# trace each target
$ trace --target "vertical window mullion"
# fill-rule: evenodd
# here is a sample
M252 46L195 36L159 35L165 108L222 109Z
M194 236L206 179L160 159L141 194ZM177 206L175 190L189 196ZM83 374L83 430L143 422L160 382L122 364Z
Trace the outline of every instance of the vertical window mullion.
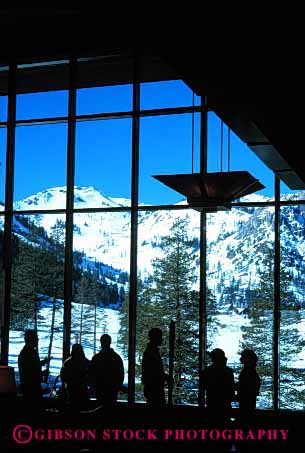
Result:
M274 301L273 324L273 354L274 376L274 403L273 407L276 412L279 408L279 340L280 318L280 182L279 178L275 174L275 210L274 233Z
M9 66L8 85L8 117L7 122L6 173L5 196L5 217L3 247L3 267L5 272L4 281L4 299L3 316L1 320L1 363L5 365L8 363L9 341L10 312L11 300L11 286L12 264L12 230L13 208L14 165L15 149L16 104L16 64L14 63Z
M129 404L133 404L135 400L135 365L136 343L136 327L137 287L137 249L138 227L138 192L139 170L139 121L140 97L139 66L139 57L135 56L134 61L133 86L133 103L132 126L132 153L131 198L131 228L130 261L130 279L129 302L129 334L128 357L128 400Z
M76 76L77 64L75 58L71 58L69 64L69 89L68 112L68 129L67 152L67 188L66 211L66 232L65 255L64 284L64 294L63 347L63 360L70 354L71 320L72 288L73 249L73 214L74 192L75 149L76 118Z
M207 238L206 234L207 218L206 212L203 210L200 214L200 271L199 294L199 359L198 363L199 369L199 387L198 402L201 407L204 403L203 387L202 376L202 370L206 364L207 336L207 282L206 278L207 254ZM200 122L201 126L200 131L200 172L204 174L207 170L207 154L208 150L207 145L207 128L208 124L207 119L207 111L204 98L202 96L201 101L201 107Z

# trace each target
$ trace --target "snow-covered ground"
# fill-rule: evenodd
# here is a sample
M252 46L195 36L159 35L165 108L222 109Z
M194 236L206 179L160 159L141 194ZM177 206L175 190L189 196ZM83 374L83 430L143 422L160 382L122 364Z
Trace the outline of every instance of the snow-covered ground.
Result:
M224 350L228 359L228 365L233 367L236 371L239 367L240 349L240 342L242 338L241 325L249 325L249 320L242 315L234 314L222 314L218 315L219 326L217 337L208 339L211 344L210 349L218 347ZM107 308L97 307L96 352L100 349L99 340L100 336L104 333L108 333L112 338L112 347L123 357L125 372L125 382L127 384L128 362L118 342L118 334L120 326L119 311ZM50 366L51 375L54 377L59 374L62 363L63 314L62 301L59 301L59 307L56 312L54 337L52 349L52 360ZM47 354L49 345L52 310L52 305L51 301L44 301L38 317L39 347L40 358L44 358ZM87 358L91 359L94 353L93 322L93 307L84 305L83 310L84 317L83 326L85 332L82 336L82 343ZM13 366L17 373L18 369L18 355L24 345L23 332L19 331L10 331L9 365ZM72 304L72 322L71 343L79 342L79 331L81 304ZM305 347L294 359L291 365L295 368L301 369L305 369ZM304 339L305 336L305 313L302 313L302 318L297 327ZM271 345L268 349L273 349Z
M97 306L96 352L100 351L100 344L99 339L102 334L106 333L110 335L112 339L112 346L116 352L120 354L123 359L125 371L125 382L127 382L128 364L122 353L121 349L118 344L119 320L119 311ZM51 379L59 375L62 364L63 321L63 309L62 305L57 309L55 319L55 329L51 355L53 357L50 363L50 373ZM51 302L45 301L39 313L38 327L39 343L39 352L41 360L47 356L49 344L52 313L52 306ZM24 345L24 335L22 331L10 331L9 360L9 365L14 367L18 380L18 356ZM84 334L83 332L82 343L87 358L91 359L94 354L93 337L93 318L90 316L93 315L93 307L84 304L83 313L84 313L83 326L87 326L89 319L91 323L90 333ZM72 303L72 321L71 344L79 341L79 328L81 305ZM86 330L89 332L89 324Z
M249 320L240 315L233 313L229 315L227 314L221 314L217 316L217 320L220 324L221 327L218 330L218 334L216 338L208 338L208 341L211 342L211 349L216 348L220 348L224 350L227 358L228 358L228 365L233 365L239 364L239 360L240 356L239 353L240 347L239 343L240 343L242 337L241 332L241 325L249 325Z

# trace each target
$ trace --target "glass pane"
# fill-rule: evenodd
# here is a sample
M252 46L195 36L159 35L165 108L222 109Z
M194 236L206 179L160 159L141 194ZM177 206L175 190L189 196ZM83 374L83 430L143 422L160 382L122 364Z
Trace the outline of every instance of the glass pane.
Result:
M199 241L200 215L195 211L185 211L139 212L138 251L138 274L136 356L136 400L145 401L141 379L141 367L143 354L148 342L148 333L150 329L156 327L161 329L163 333L163 342L161 352L165 373L169 372L169 326L172 319L175 323L176 328L174 359L174 374L173 403L178 404L197 404L198 398L198 340L199 324L198 319L199 301ZM167 400L167 387L165 394Z
M7 121L7 117L8 101L8 97L6 96L0 96L0 122L5 122Z
M241 198L242 201L266 201L274 198L274 177L273 173L233 131L230 131L230 138L228 141L228 128L224 124L223 131L222 164L222 171L227 172L229 167L230 171L247 171L264 185L266 188L249 195ZM221 172L221 119L213 112L208 112L208 172ZM230 144L229 149L230 156L228 158L228 143Z
M17 66L16 90L17 90L16 107L16 116L17 120L54 117L66 116L68 112L68 92L69 70L67 61L42 62L38 62L33 64L23 64Z
M81 343L88 359L100 350L100 338L102 334L107 333L112 337L112 347L123 359L125 371L125 383L127 386L128 372L128 324L120 325L120 317L128 314L128 304L130 256L130 212L106 213L101 214L83 213L74 215L73 258L73 292L71 343ZM125 400L128 393L120 392L119 399Z
M286 184L281 181L280 184L280 196L282 201L293 200L305 200L305 190L294 190L289 188Z
M140 106L141 110L146 109L173 108L173 107L192 106L193 104L193 91L181 80L168 80L170 81L149 82L141 84L140 93ZM200 105L200 97L195 94L194 105L196 106Z
M68 91L50 91L50 92L18 94L16 100L16 120L29 119L48 118L66 116L68 113Z
M281 314L280 337L280 408L285 409L304 409L304 400L305 394L304 377L305 359L304 355L305 337L304 293L305 283L305 267L304 263L305 251L303 246L305 233L305 205L281 207L280 237L281 239L281 260L280 279Z
M0 122L6 122L7 120L8 98L7 94L8 92L8 67L2 66L0 64Z
M5 189L6 169L6 145L7 129L5 128L0 128L0 210L1 212L4 208L5 200Z
M258 356L258 364L257 371L261 379L261 385L260 394L257 400L257 408L270 408L272 404L273 351L272 344L273 318L273 261L274 239L274 210L270 208L245 208L233 209L227 213L221 212L207 215L207 273L208 295L208 350L218 347L224 350L228 360L228 365L234 369L236 382L241 369L240 362L240 354L243 349L248 348L253 349Z
M133 63L131 57L110 55L108 56L81 58L78 60L77 73L77 115L132 111L132 89Z
M192 114L149 117L140 118L140 150L139 173L139 202L148 205L155 205L174 204L186 199L185 197L152 177L155 175L187 173L192 173ZM199 171L200 128L200 115L195 113L194 120L194 172Z
M66 163L67 141L67 124L55 124L53 125L27 126L16 128L16 141L15 162L14 185L14 209L21 210L25 210L58 209L66 207Z
M119 85L114 86L98 87L77 89L77 115L95 114L100 113L120 112L131 111L132 109L132 85Z
M120 119L116 120L82 122L77 124L76 135L75 180L76 185L75 189L74 208L130 206L131 188L131 142L132 128L130 119Z
M50 363L48 380L44 386L46 391L50 390L50 386L60 371L62 360L63 320L64 274L65 216L49 214L42 215L16 215L13 219L13 256L10 325L9 364L15 367L17 377L19 381L18 366L18 356L24 344L24 331L29 328L37 330L39 339L39 350L40 358L53 357Z

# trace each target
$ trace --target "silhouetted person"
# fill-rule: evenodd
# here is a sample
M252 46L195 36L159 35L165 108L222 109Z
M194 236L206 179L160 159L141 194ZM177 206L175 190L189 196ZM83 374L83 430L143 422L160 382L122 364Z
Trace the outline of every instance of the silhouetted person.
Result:
M80 344L75 344L72 346L71 355L64 362L61 372L61 377L63 382L66 386L68 400L73 408L79 409L87 406L89 401L88 382L88 372L90 361L85 356L83 348Z
M243 365L243 368L240 373L237 388L239 404L240 420L245 423L249 422L252 418L256 407L256 399L259 393L260 387L260 379L256 371L257 360L257 356L253 350L249 349L244 349L241 354L240 361Z
M234 395L234 377L233 370L226 365L227 359L223 350L216 347L210 354L212 364L205 369L202 374L203 382L203 387L206 394L206 398L207 410L210 422L224 424L230 415L231 411L231 405Z
M25 344L18 357L18 363L21 388L24 400L29 411L34 411L40 408L42 403L42 390L41 385L43 374L41 366L49 362L49 359L40 360L38 350L38 336L36 331L31 329L25 330Z
M151 328L148 334L149 340L143 355L142 366L142 382L144 386L144 395L148 404L155 407L160 407L165 405L165 395L164 391L165 377L162 359L160 353L159 347L162 345L163 339L161 330L157 328Z
M120 356L110 347L111 343L111 337L107 334L103 334L100 339L102 351L93 356L89 369L89 374L94 380L96 391L96 395L98 403L103 405L104 408L109 409L116 403L118 392L122 387L124 379L124 369L123 362Z

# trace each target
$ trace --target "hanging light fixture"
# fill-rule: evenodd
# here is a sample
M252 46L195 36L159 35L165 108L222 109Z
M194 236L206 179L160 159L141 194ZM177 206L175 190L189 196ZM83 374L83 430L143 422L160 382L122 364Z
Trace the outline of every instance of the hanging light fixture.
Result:
M194 173L194 109L193 109L192 118L192 174L156 175L152 176L169 187L187 197L187 201L190 207L199 211L214 212L221 210L230 210L232 201L239 198L253 193L264 188L264 185L247 171L230 171L230 128L228 128L228 171L223 172L223 121L221 121L220 169L220 172L216 172ZM194 108L194 92L193 94L193 108Z

